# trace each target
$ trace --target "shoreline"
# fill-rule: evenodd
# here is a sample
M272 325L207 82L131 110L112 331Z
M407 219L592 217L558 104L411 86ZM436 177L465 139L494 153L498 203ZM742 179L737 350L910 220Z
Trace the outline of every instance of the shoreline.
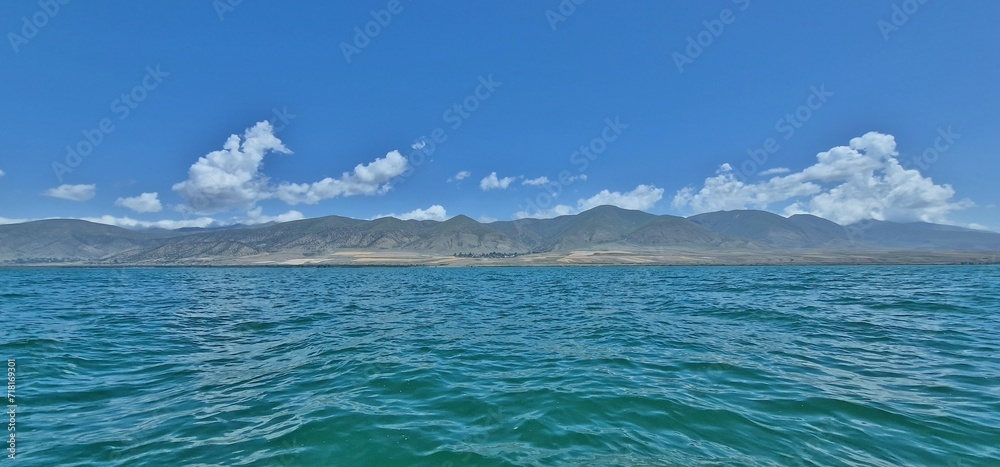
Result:
M714 267L807 266L955 266L1000 265L1000 252L988 251L895 251L891 250L856 252L835 251L763 252L711 251L684 250L668 251L575 250L571 251L529 254L510 258L467 258L443 255L403 251L341 251L318 257L293 254L271 254L232 258L204 258L186 261L158 261L127 263L111 263L95 261L0 263L0 269L65 268L274 268L323 268L330 267L353 268L464 268L487 267L612 267L639 266L680 267L689 266Z

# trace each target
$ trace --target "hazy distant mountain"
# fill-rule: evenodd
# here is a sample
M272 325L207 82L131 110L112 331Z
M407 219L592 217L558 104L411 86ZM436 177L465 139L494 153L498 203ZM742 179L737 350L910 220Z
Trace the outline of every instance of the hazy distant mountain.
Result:
M154 239L142 233L117 227L77 220L55 220L35 221L18 224L0 225L0 262L14 262L20 260L34 260L50 262L99 259L118 252L154 245Z
M744 210L740 211L723 211L696 215L688 218L693 222L715 232L751 240L775 247L794 248L841 247L846 245L848 238L844 227L830 221L814 216L798 215L787 218L765 211Z
M750 242L725 235L719 235L680 217L665 215L659 216L636 210L628 210L612 206L599 206L579 214L562 216L551 219L523 219L514 221L496 222L488 225L529 246L532 251L556 251L577 249L591 246L612 244L622 246L688 246L695 247L718 246L748 246Z
M894 249L941 250L964 250L995 251L1000 250L997 239L1000 235L996 233L953 226L919 222L911 223L899 223L869 220L846 226L845 231L851 240L858 243Z
M173 231L155 230L137 231L76 220L50 220L0 226L0 264L80 262L103 264L182 264L272 255L293 258L322 257L345 251L398 251L450 256L459 253L485 254L490 253L568 252L591 249L645 250L662 248L712 252L821 251L868 251L872 250L973 251L1000 252L1000 234L934 224L869 221L845 227L812 215L796 215L788 218L762 211L723 211L682 218L602 205L579 214L546 219L525 219L484 224L462 215L442 222L382 218L369 221L334 216L255 226L236 226L228 229Z

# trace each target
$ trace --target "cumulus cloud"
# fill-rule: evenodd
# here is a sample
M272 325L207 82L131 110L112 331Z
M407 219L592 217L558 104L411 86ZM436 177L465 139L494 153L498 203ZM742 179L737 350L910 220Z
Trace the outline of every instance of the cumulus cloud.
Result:
M84 201L94 198L96 191L96 185L92 184L78 184L76 185L64 184L57 187L46 190L43 195L51 197L75 201Z
M416 209L410 212L403 214L388 214L378 215L372 218L373 219L388 217L393 217L402 220L428 220L443 221L447 219L446 209L440 205L433 205L426 209Z
M547 209L543 209L535 212L519 211L515 213L514 218L548 218L578 213L602 205L613 205L624 209L643 210L650 210L663 196L664 190L651 185L638 185L635 189L629 192L612 192L606 189L589 198L582 198L577 201L576 206L572 206L560 204Z
M115 202L115 206L125 207L139 213L150 213L162 211L162 205L158 197L158 192L153 192L151 193L143 193L139 196L124 198L118 198Z
M274 186L261 171L264 158L269 153L289 154L293 153L274 135L274 130L269 122L263 120L245 131L242 137L234 134L229 137L222 150L214 151L201 158L190 167L187 180L174 185L173 189L181 195L187 203L182 211L209 214L231 210L252 210L260 200L277 198L289 204L314 204L323 200L341 196L382 194L390 189L389 181L405 172L409 162L396 150L368 164L359 164L350 172L344 172L340 178L329 178L313 183L282 183Z
M461 181L471 176L471 172L466 170L461 170L463 171L460 171L454 176L447 179L447 182L457 181Z
M277 198L290 204L314 204L326 199L342 196L383 194L391 189L390 180L403 174L409 167L407 159L398 152L394 150L368 164L359 164L350 172L344 172L341 177L336 179L328 177L318 182L307 184L284 183L278 186L275 194Z
M250 209L258 201L269 197L268 179L259 171L266 153L272 152L291 154L290 150L276 137L269 122L263 121L246 130L242 138L235 134L231 135L224 144L224 149L212 152L200 158L189 168L188 179L173 186L173 190L186 200L190 211L199 213L208 214L234 209Z
M776 177L764 182L750 184L739 181L729 164L723 164L717 171L715 176L706 179L702 188L697 191L689 187L680 190L675 196L672 203L675 208L688 207L696 213L724 210L755 208L763 209L771 203L795 197L818 193L822 189L819 185L809 182L800 182L784 177Z
M508 188L511 183L520 177L508 177L498 178L496 171L491 173L491 174L481 180L480 186L483 191L496 190L502 190Z
M948 184L938 185L915 169L904 169L897 159L896 143L892 135L871 132L851 140L849 146L840 146L818 154L816 163L800 171L754 183L746 183L737 178L729 164L723 164L714 177L707 178L700 190L689 187L676 192L672 205L676 208L702 212L750 208L767 209L776 203L790 203L782 209L785 215L804 213L816 215L843 224L849 224L868 219L898 221L946 222L949 213L972 206L969 200L954 201L955 190Z
M550 182L548 178L543 176L532 179L527 179L522 181L522 185L537 186L541 186L549 183Z
M582 211L587 210L602 205L613 205L624 209L645 210L652 208L663 196L664 190L651 185L639 185L633 190L627 193L611 192L605 189L588 199L578 201L578 208Z

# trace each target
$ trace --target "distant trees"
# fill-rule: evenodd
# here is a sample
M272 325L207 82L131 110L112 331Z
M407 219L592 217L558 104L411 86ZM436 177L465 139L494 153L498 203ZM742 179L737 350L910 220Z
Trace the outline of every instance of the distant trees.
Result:
M523 253L519 253L515 252L511 253L493 252L487 253L455 253L454 256L460 258L512 258L528 254L532 254L534 252Z

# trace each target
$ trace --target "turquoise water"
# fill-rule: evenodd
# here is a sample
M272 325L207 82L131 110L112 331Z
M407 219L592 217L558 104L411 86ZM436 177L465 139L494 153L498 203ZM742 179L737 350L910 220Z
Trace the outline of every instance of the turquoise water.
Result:
M1000 456L1000 267L870 267L355 269L0 269L0 357L16 361L16 465L699 465L997 465Z

